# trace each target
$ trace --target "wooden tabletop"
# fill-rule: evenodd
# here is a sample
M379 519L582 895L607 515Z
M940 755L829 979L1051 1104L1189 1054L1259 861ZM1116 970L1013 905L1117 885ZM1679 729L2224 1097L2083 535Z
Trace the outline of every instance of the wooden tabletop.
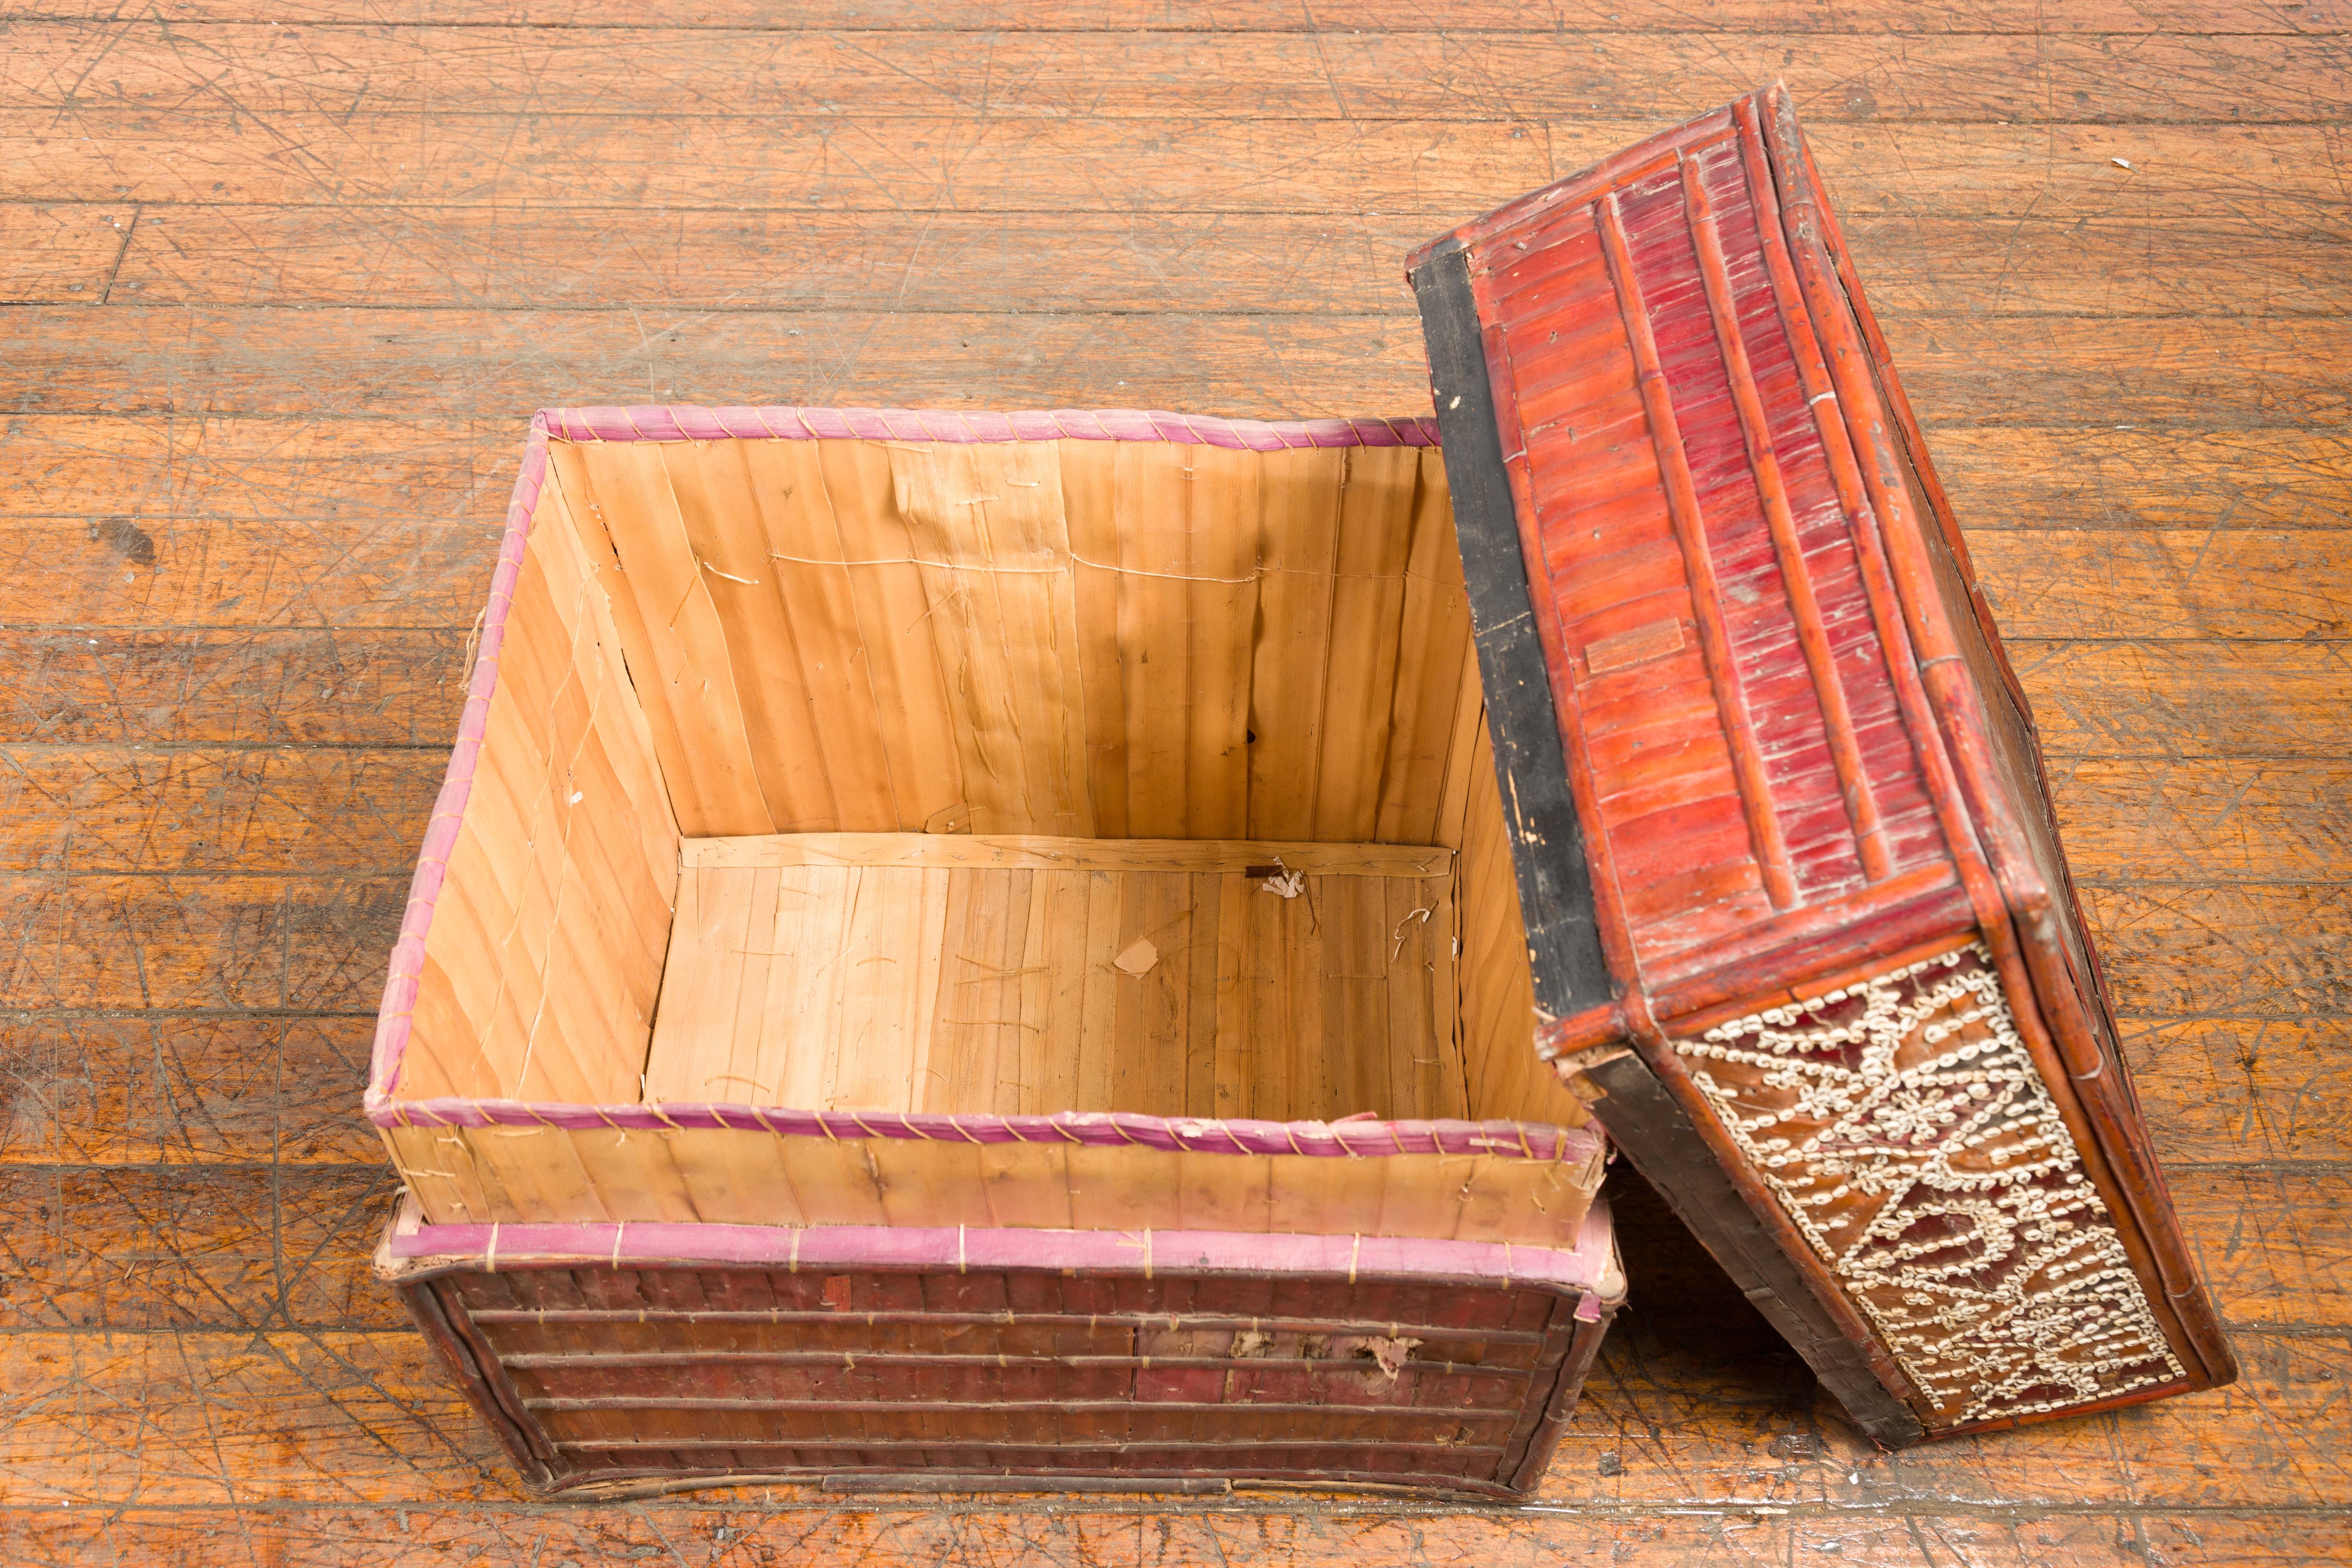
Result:
M0 1552L24 1563L1381 1564L2276 1563L2352 1559L2352 567L2347 0L1369 0L1329 14L1297 0L989 5L978 0L646 0L601 11L426 0L16 0L0 32L0 550L6 938L0 996ZM540 405L669 402L1150 407L1245 416L1426 413L1425 365L1402 256L1439 229L1780 74L1788 78L2041 721L2063 821L2174 1192L2248 1370L2235 1387L2147 1408L1880 1456L1642 1191L1619 1196L1633 1292L1535 1508L1513 1511L1281 1495L1216 1500L874 1498L783 1489L612 1507L532 1504L365 1263L394 1185L356 1110L373 1005L447 742L524 421Z

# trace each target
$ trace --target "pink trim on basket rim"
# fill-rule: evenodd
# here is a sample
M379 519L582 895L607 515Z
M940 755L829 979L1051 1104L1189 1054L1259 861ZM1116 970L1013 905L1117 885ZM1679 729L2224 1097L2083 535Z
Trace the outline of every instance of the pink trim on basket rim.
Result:
M970 411L862 408L648 406L557 408L541 412L549 436L570 442L697 441L735 438L900 440L962 444L1030 440L1156 441L1260 451L1311 447L1436 447L1438 438L1434 417L1343 418L1289 421L1264 421L1139 410Z
M391 1093L404 1062L433 912L470 794L530 530L548 476L550 435L573 440L695 440L757 437L778 438L887 438L966 442L1063 438L1185 442L1258 451L1309 447L1435 446L1434 420L1403 418L1265 422L1124 410L1003 414L864 409L611 407L546 410L534 415L509 507L457 740L414 875L380 1009L363 1109L373 1125L640 1130L709 1129L843 1140L873 1137L982 1143L1125 1144L1205 1152L1359 1157L1415 1153L1475 1154L1559 1161L1586 1158L1605 1146L1600 1131L1518 1122L1421 1120L1294 1123L1089 1112L1019 1116L845 1112L712 1103L600 1106L455 1098L402 1101Z
M799 1228L675 1222L420 1225L388 1235L383 1254L393 1262L458 1268L745 1266L806 1269L829 1268L921 1269L1076 1268L1097 1273L1241 1273L1386 1279L1433 1278L1578 1289L1588 1293L1576 1316L1590 1322L1622 1302L1612 1225L1606 1203L1594 1203L1572 1251L1511 1244L1402 1237L1196 1231L1124 1231L841 1226Z
M372 1092L367 1108L370 1120L380 1127L545 1127L562 1130L723 1130L847 1141L875 1138L982 1144L1123 1145L1225 1154L1288 1154L1356 1158L1414 1154L1474 1154L1559 1162L1588 1158L1606 1147L1600 1130L1501 1121L1412 1120L1289 1122L1074 1111L1040 1115L959 1114L753 1107L740 1104L667 1102L605 1105L449 1098L403 1101Z

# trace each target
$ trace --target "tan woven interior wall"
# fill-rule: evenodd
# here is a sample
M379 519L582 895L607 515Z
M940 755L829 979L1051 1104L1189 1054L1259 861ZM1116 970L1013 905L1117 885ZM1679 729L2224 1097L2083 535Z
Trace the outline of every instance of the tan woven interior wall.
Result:
M616 606L683 832L690 836L939 830L1144 838L1251 838L1430 844L1477 724L1466 607L1439 458L1408 447L1248 453L1179 444L1084 441L954 445L780 440L553 445L563 492L611 531L625 575Z
M668 942L680 839L591 552L552 485L542 495L509 615L483 747L427 938L415 1019L395 1093L405 1099L448 1095L607 1103L634 1100Z
M418 1040L399 1092L635 1100L677 888L677 837L896 831L1434 845L1461 849L1451 911L1463 951L1441 1081L1380 1110L1582 1122L1583 1110L1532 1060L1528 973L1440 455L1422 448L1349 448L1256 454L1171 444L1085 441L955 445L782 440L551 445L551 479L529 552L484 758L499 782L468 811L446 916L436 914ZM1132 1107L1197 1115L1190 1080L1165 1106ZM1288 1091L1228 1095L1286 1109ZM611 784L580 791L583 768Z

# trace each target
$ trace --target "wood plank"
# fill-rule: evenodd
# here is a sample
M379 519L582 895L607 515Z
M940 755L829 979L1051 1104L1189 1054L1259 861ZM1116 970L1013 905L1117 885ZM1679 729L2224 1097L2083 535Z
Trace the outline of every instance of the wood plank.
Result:
M99 211L79 204L0 204L0 304L37 302L95 305L104 303L129 240L127 204L115 204L111 211Z
M0 394L29 411L282 414L304 407L331 382L356 405L388 403L452 418L563 404L726 401L786 376L802 402L856 403L860 387L889 386L894 403L973 407L969 365L998 363L986 407L1153 406L1250 416L1297 417L1336 411L1405 414L1427 409L1426 368L1416 323L1406 313L1379 321L1211 310L1146 317L1150 330L1111 329L1087 314L838 312L576 312L557 339L543 336L527 312L117 307L69 320L38 305L0 312ZM2352 348L2352 320L2257 317L2152 321L1924 315L1887 320L1886 335L1916 405L1979 425L2287 425L2339 419L2347 399L2332 366ZM70 329L76 354L51 362L44 346Z
M194 1329L255 1329L297 1322L323 1328L398 1330L408 1321L404 1307L372 1277L365 1261L398 1194L399 1177L378 1160L364 1164L294 1167L219 1163L192 1168L0 1165L0 1227L5 1228L10 1289L0 1303L0 1328L13 1333L34 1329L100 1328L131 1333Z
M2091 7L2052 14L2026 0L1974 0L1967 5L1929 12L1895 0L1723 0L1696 14L1675 5L1623 4L1604 17L1559 0L1459 0L1437 16L1416 0L1365 0L1349 12L1349 24L1381 31L1459 33L1574 26L1593 33L1656 30L1663 23L1689 35L1745 31L1864 32L2049 32L2127 35L2145 32L2321 33L2345 31L2352 20L2338 0L2279 5L2273 0L2137 0L2128 7ZM924 5L908 0L826 0L780 14L755 0L652 0L632 8L629 24L675 29L844 30L872 32L955 30L1038 33L1118 30L1136 26L1136 13L1117 0L1076 0L1038 15L1007 11L984 0ZM174 5L174 24L267 22L337 29L456 24L603 29L612 25L591 16L551 19L515 0L486 5L468 0L300 0L294 5L260 6L252 0L184 0ZM1188 0L1150 13L1152 31L1317 33L1325 25L1283 0ZM41 0L24 14L46 19L114 20L120 15L112 0Z
M8 961L0 973L0 1005L19 1008L293 1009L373 1012L379 1002L386 962L406 896L407 878L360 875L299 879L197 872L187 877L62 877L53 874L0 877L0 920L12 935Z
M1441 220L1426 233L1609 155L1688 112L1634 119L1587 112L1548 123L1466 102L1433 121L1004 121L990 117L871 120L839 112L820 124L772 119L467 113L285 112L264 123L240 111L190 106L166 118L92 105L76 113L90 140L58 135L53 113L0 108L0 143L25 199L173 205L142 216L167 239L177 204L326 205L749 209L992 211L1030 217L1045 204L1062 211L1382 215L1424 211ZM2263 192L2260 222L2269 232L2307 230L2340 198L2331 180L2346 132L2341 125L1841 124L1807 116L1808 135L1842 215L1851 224L1943 207L1954 216L2044 220L2118 214L2211 218L2215 189ZM664 156L628 167L595 158L596 149L638 142L659 144ZM855 161L833 155L836 136L860 146Z
M21 1015L0 1033L0 1083L6 1116L0 1123L0 1162L53 1165L171 1165L274 1160L287 1163L356 1163L380 1169L383 1145L359 1112L357 1086L364 1081L373 1031L373 1016L314 1017L148 1013L125 1016Z
M2163 758L2207 756L2328 758L2347 754L2344 644L2322 642L2116 641L2038 642L2021 638L2009 641L2008 649L2032 706L2043 752L2053 760L2084 756Z
M714 868L763 866L873 866L1014 868L1055 870L1240 872L1274 864L1311 875L1391 878L1444 877L1451 874L1452 851L1412 845L1204 839L1121 839L986 834L804 834L726 838L688 838L681 848L685 866Z
M367 1333L244 1331L109 1336L74 1333L10 1335L0 1363L0 1401L14 1432L8 1465L12 1500L78 1506L113 1496L141 1496L159 1504L299 1498L320 1489L418 1491L453 1500L518 1496L508 1461L414 1329ZM85 1391L70 1403L58 1397L67 1386Z
M2232 1510L2341 1508L2347 1480L2316 1447L2351 1356L2340 1334L2288 1337L2247 1328L2238 1337L2250 1363L2245 1382L2189 1402L2142 1407L2115 1423L2055 1424L1994 1445L1963 1442L1898 1460L1851 1437L1769 1351L1747 1357L1642 1340L1643 1359L1607 1350L1537 1501L1633 1515L1692 1505L1730 1511L1808 1505L1823 1519L1867 1510L1916 1516L1924 1492L1937 1506L2023 1519L2112 1499L2137 1507L2203 1506L2217 1465L2245 1476ZM512 1473L415 1333L245 1331L133 1335L35 1331L13 1335L0 1367L0 1410L12 1417L12 1502L47 1504L181 1506L309 1499L331 1487L344 1500L404 1506L517 1498ZM1389 1512L1426 1529L1432 1515L1366 1500L1350 1501L1349 1514ZM1734 1392L1746 1397L1710 1420L1696 1414ZM839 1500L811 1499L809 1504L842 1513Z
M2070 864L2085 883L2334 880L2352 860L2352 766L2325 759L2250 762L2205 759L2128 760L2087 756L2060 761L2051 768L2052 789Z
M1811 1553L1904 1568L1930 1568L1955 1560L1987 1568L2104 1568L2119 1561L2226 1562L2250 1568L2282 1568L2352 1554L2352 1532L2334 1515L2292 1510L2235 1514L2201 1508L1936 1512L1917 1505L1735 1504L1662 1515L1580 1508L1576 1520L1516 1519L1506 1531L1479 1513L1404 1515L1381 1503L1352 1500L1344 1514L1251 1494L1209 1509L971 1503L944 1507L896 1499L786 1501L781 1493L756 1506L696 1499L661 1506L576 1503L531 1510L421 1500L398 1507L320 1503L256 1510L222 1507L9 1510L0 1521L34 1562L194 1561L226 1537L264 1562L333 1562L393 1549L582 1563L670 1553L735 1568L776 1552L848 1561L881 1552L972 1558L1014 1538L1041 1563L1079 1564L1118 1560L1145 1568L1255 1560L1286 1568L1340 1568L1362 1562L1475 1560L1495 1568L1544 1568L1584 1553L1631 1568L1667 1568L1717 1554L1765 1562L1811 1561ZM1780 1435L1784 1449L1804 1434Z
M2340 1019L2138 1019L2124 1026L2125 1047L2157 1144L2169 1169L2201 1161L2234 1160L2330 1162L2335 1169L2352 1157L2352 1023Z
M0 457L16 481L0 491L0 517L81 521L94 514L122 514L156 533L158 558L190 571L208 557L172 546L154 524L161 520L284 521L322 528L332 522L416 525L464 521L499 531L525 433L525 420L511 416L482 423L320 416L313 411L285 418L160 420L15 415L0 429Z
M1885 334L1915 405L1941 410L1940 418L1982 425L2082 423L2102 425L2283 425L2338 419L2347 401L2342 383L2318 373L2315 362L2290 360L2286 345L2298 335L2324 353L2335 330L2329 323L2242 319L2231 324L2189 320L2137 322L2069 317L1963 319L1923 314L1885 321ZM2270 384L2257 388L2243 379L2250 372L2275 375Z
M1927 442L1970 541L2007 527L2107 529L2338 528L2352 521L2346 499L2352 477L2347 444L2334 432L2285 428L2178 429L1974 427L1948 419L1936 426Z
M485 598L499 541L499 531L478 524L352 523L310 520L183 522L116 515L61 522L14 522L0 529L0 623L130 627L247 626L436 626L468 622ZM106 499L92 510L114 512L122 502Z
M56 110L91 102L164 111L225 95L256 116L325 109L420 110L457 101L528 101L539 114L633 111L803 117L854 104L862 115L1085 116L1094 120L1223 116L1430 118L1460 105L1459 75L1418 36L1369 31L1318 34L1005 33L993 37L985 89L965 71L971 44L958 33L835 34L684 30L404 27L309 32L249 23L208 25L195 51L161 30L120 32L37 23L21 27L14 68L0 67L0 104ZM1480 90L1524 113L1566 119L1605 99L1618 112L1671 121L1782 74L1809 121L2300 121L2333 92L2343 61L2331 38L2262 35L2137 35L2124 49L2096 37L2016 34L1847 35L1825 51L1801 35L1722 33L1696 53L1673 33L1580 32L1486 32L1478 40Z
M154 872L211 868L304 874L405 870L414 864L448 759L436 752L300 748L151 750L134 746L100 749L18 746L0 749L0 868L20 871L68 868L86 871Z
M2095 932L2118 1015L2136 1019L2188 1015L2274 1016L2294 1019L2352 1014L2352 989L2338 960L2352 934L2352 883L2240 884L2222 887L2091 887L2082 889L2084 910Z
M971 212L558 209L405 205L368 209L362 222L343 205L184 206L134 234L115 286L121 300L188 305L609 309L656 299L670 309L852 308L882 293L906 310L960 310L982 298L1003 308L1110 310L1195 309L1244 297L1265 309L1388 316L1399 311L1394 260L1464 211L1415 200L1403 210L1267 212L1244 218L1191 213L1044 213L1009 227L1000 214ZM1878 312L2079 313L2109 316L2343 314L2348 306L2330 270L2341 246L2318 213L2302 232L2275 220L2242 220L2149 184L2179 174L2122 170L2104 159L2082 163L2075 177L2107 186L2108 207L2074 214L1990 216L1952 194L1849 225L1848 237ZM1056 258L1052 269L1024 265L1040 249ZM50 209L104 214L107 205Z
M1047 120L1006 127L961 116L866 122L843 114L819 125L762 118L705 119L601 114L479 118L466 111L274 113L266 126L248 114L188 106L163 119L144 111L86 110L105 121L88 143L59 134L52 110L0 109L0 148L23 199L306 205L323 188L393 204L487 203L486 167L498 166L501 198L556 206L656 205L832 208L976 205L982 210L1034 211L1042 198L1101 209L1317 210L1333 205L1335 189L1373 212L1406 205L1474 211L1551 178L1555 164L1540 123L1477 121L1464 124L1309 122L1259 126L1216 121L1137 124ZM595 150L659 140L664 155L626 173L597 159ZM1591 157L1657 128L1655 123L1621 121L1617 142L1596 135ZM837 133L863 145L856 160L837 156Z
M1970 552L2006 637L2074 638L2118 633L2134 637L2284 638L2343 639L2352 628L2352 530L2259 531L2052 531L2021 529L1988 531L1972 540Z
M141 629L0 631L0 677L7 695L0 711L0 742L78 745L116 743L307 744L447 747L462 708L468 637L462 628L433 631L370 633L355 637L316 629L157 632Z

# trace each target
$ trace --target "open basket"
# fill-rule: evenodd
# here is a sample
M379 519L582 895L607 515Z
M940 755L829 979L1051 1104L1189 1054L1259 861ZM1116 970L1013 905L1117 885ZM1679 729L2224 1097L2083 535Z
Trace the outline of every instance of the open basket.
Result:
M415 1202L388 1278L511 1271L528 1244L569 1258L590 1226L613 1273L632 1268L624 1233L659 1226L671 1260L750 1226L787 1279L824 1247L840 1279L855 1237L985 1238L1000 1266L1178 1251L1219 1279L1237 1269L1356 1289L1370 1246L1392 1277L1549 1281L1526 1332L1559 1339L1545 1375L1511 1384L1514 1410L1554 1411L1575 1322L1599 1325L1622 1297L1596 1193L1605 1146L1577 1100L1537 1058L1529 960L1444 477L1426 421L1252 423L1125 413L987 416L845 409L556 410L533 421L457 742L391 969L366 1102ZM1452 1477L1509 1489L1528 1450L1492 1421L1326 1463L1297 1433L1219 1459L1228 1475ZM472 1296L404 1287L473 1388L506 1352L469 1323ZM775 1447L663 1448L662 1475L793 1472ZM1090 1429L1034 1466L992 1458L982 1468L1101 1473L1103 1433ZM1024 1418L1000 1391L961 1399L990 1442L1013 1443ZM709 1366L688 1356L626 1399L689 1401ZM1175 1474L1173 1449L1114 1446L1113 1473ZM852 1468L972 1468L987 1444ZM1147 1264L1134 1307L1176 1299L1178 1275ZM1276 1418L1271 1407L1235 1414L1219 1442ZM1314 1310L1351 1324L1370 1310L1351 1297ZM573 1456L536 1474L550 1485L587 1474ZM808 1404L779 1394L759 1408L782 1422ZM1258 1341L1221 1330L1236 1365Z

